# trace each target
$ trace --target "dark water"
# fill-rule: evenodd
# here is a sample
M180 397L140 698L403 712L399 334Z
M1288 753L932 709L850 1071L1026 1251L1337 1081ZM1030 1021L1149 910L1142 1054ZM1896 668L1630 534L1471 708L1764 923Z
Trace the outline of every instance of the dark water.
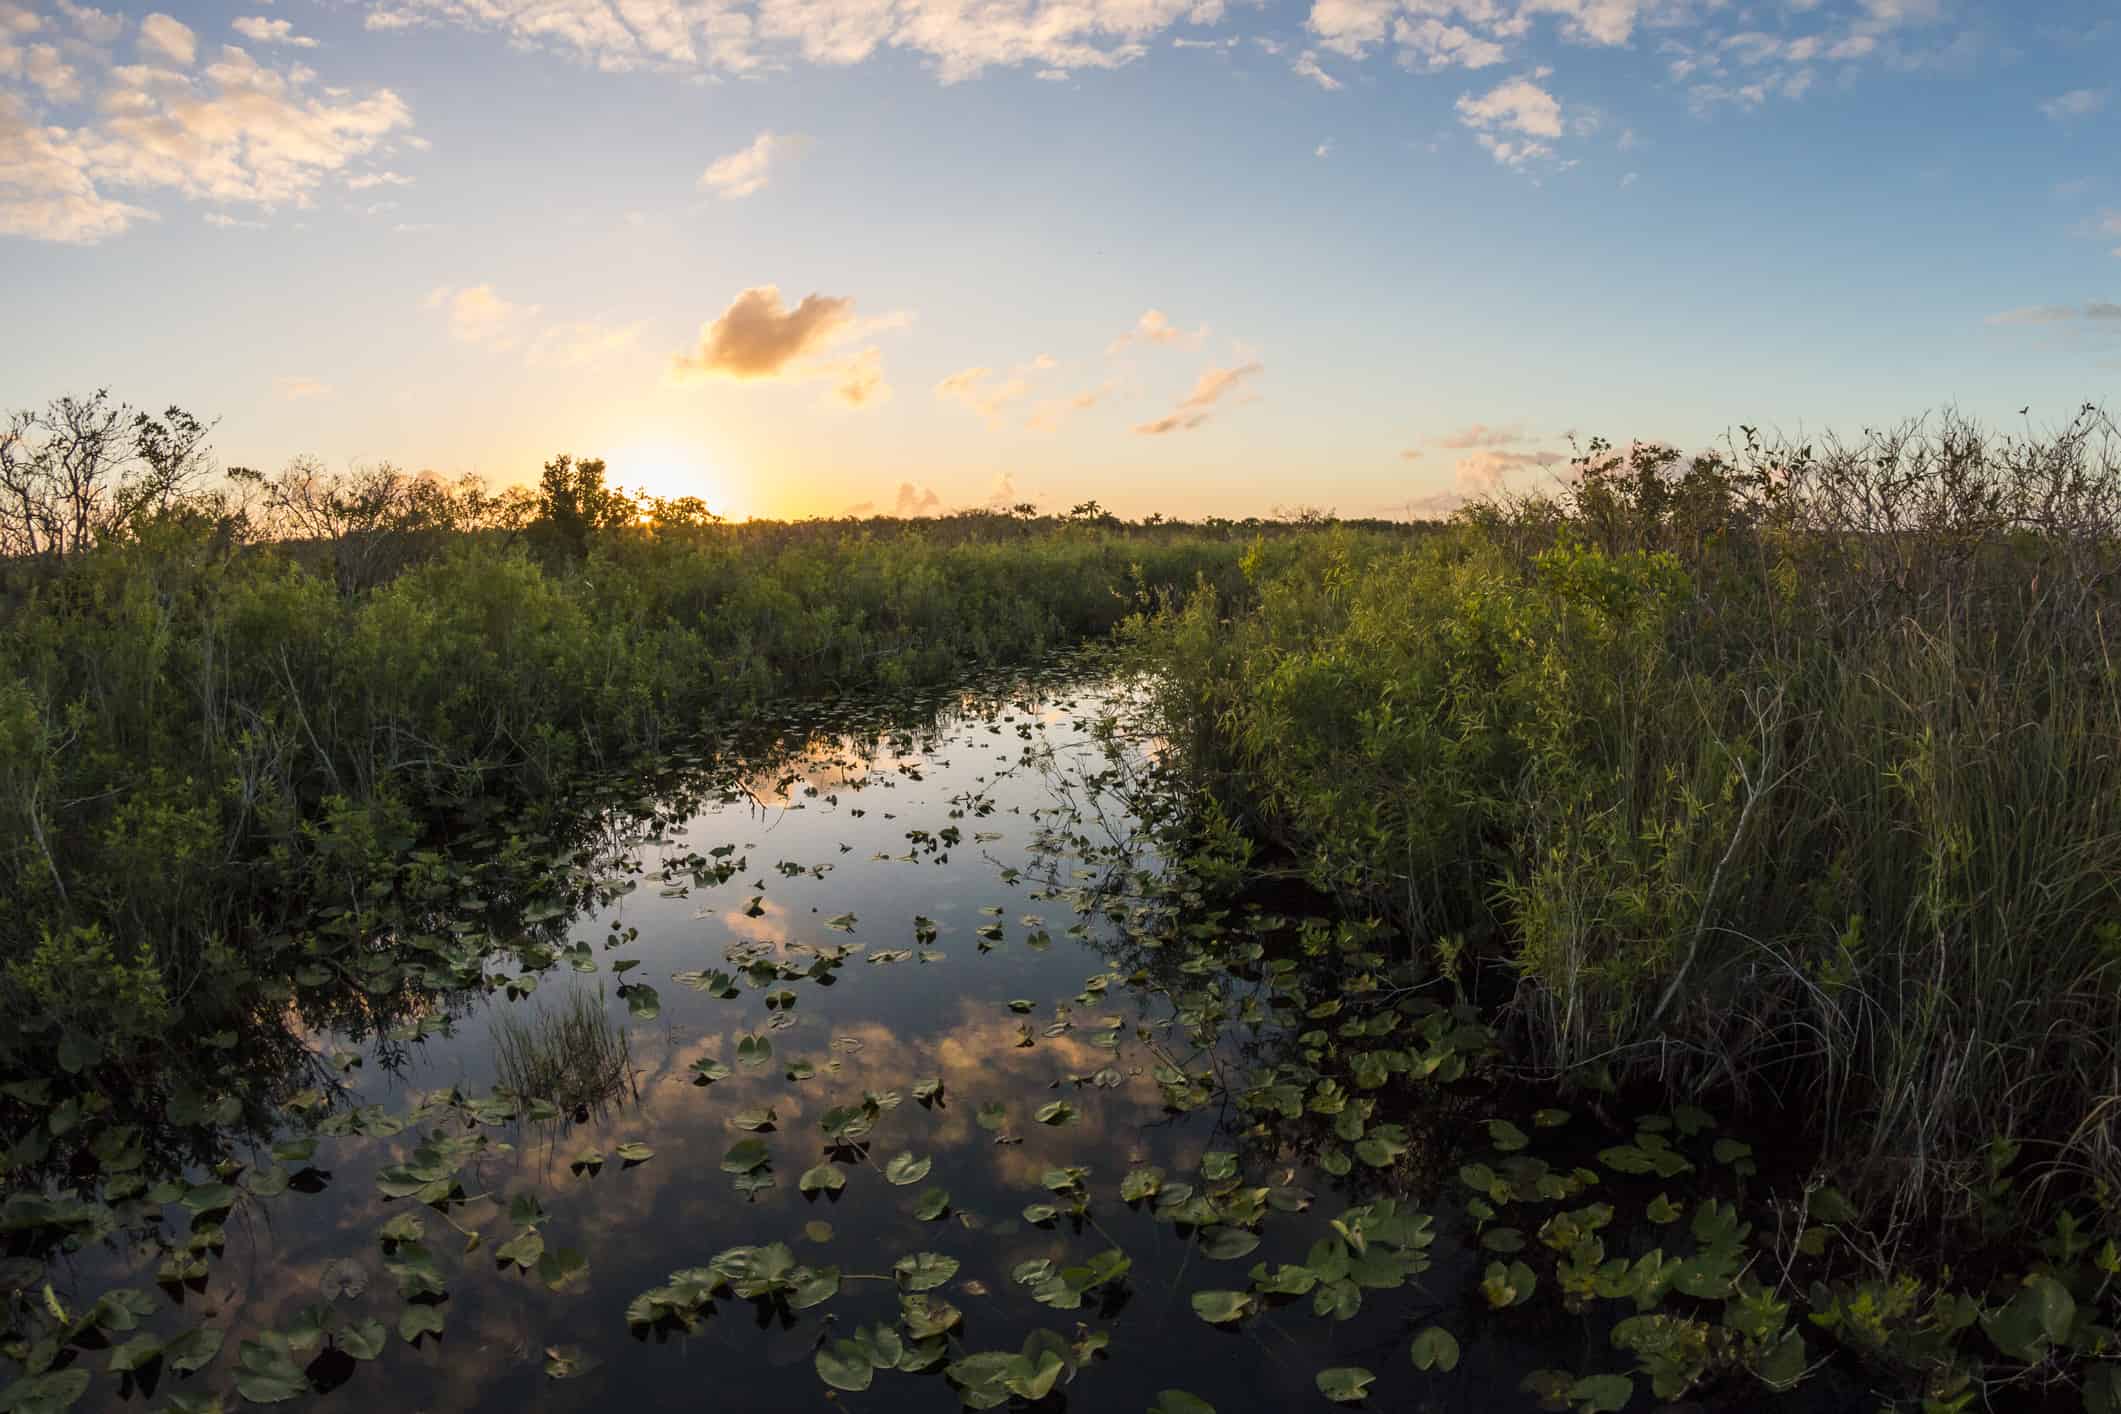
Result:
M1042 1407L1142 1411L1175 1386L1227 1410L1327 1406L1314 1380L1326 1367L1360 1366L1377 1375L1368 1404L1377 1409L1477 1410L1533 1407L1521 1378L1535 1368L1628 1371L1609 1324L1549 1307L1490 1312L1477 1283L1494 1255L1480 1249L1447 1174L1318 1172L1227 1098L1174 1114L1155 1080L1161 1061L1238 1077L1275 1022L1229 1026L1204 1057L1176 1021L1170 987L1128 983L1144 954L1125 869L1154 870L1109 797L1082 785L1109 763L1093 728L1125 686L1065 676L967 693L896 733L818 734L789 762L744 776L740 790L668 824L614 817L603 825L602 877L632 884L611 902L565 919L561 943L587 942L587 967L562 959L525 998L497 989L454 1010L438 1005L427 1036L401 1041L304 1031L318 1056L359 1054L331 1107L413 1116L440 1097L492 1093L498 1083L493 1029L499 1017L555 1011L572 991L594 997L631 1056L626 1090L579 1120L468 1124L459 1110L433 1108L398 1134L326 1136L310 1161L318 1190L239 1200L226 1220L227 1245L202 1285L158 1285L147 1248L88 1246L51 1270L62 1299L131 1284L153 1295L144 1327L226 1329L224 1349L200 1374L161 1372L151 1389L97 1373L79 1407L152 1407L172 1393L223 1392L232 1408L239 1343L295 1326L322 1302L338 1327L378 1319L389 1332L371 1361L295 1355L314 1387L282 1407L391 1410L956 1408L960 1402L942 1374L881 1371L863 1393L829 1391L812 1363L820 1341L899 1318L899 1257L943 1253L960 1265L936 1295L963 1312L949 1358L1018 1348L1036 1330L1110 1339ZM1307 1298L1229 1326L1211 1326L1190 1305L1193 1292L1245 1288L1254 1264L1297 1263L1348 1203L1416 1176L1406 1200L1437 1220L1430 1267L1405 1286L1368 1292L1351 1318L1323 1319ZM841 1269L839 1294L793 1314L723 1296L695 1333L630 1329L624 1313L635 1296L739 1244L786 1243L800 1263ZM1256 1252L1213 1260L1197 1232L1121 1202L1116 1188L1130 1168L1197 1182L1205 1155L1234 1154L1247 1182L1276 1189ZM407 1344L379 1230L395 1215L422 1216L446 1295L441 1338ZM447 1217L378 1191L378 1173L409 1160L428 1131L484 1136ZM841 1162L838 1193L803 1195L796 1180L828 1157L819 1118L867 1093L896 1092L876 1121L865 1161ZM1057 1268L1115 1248L1132 1260L1125 1278L1054 1310L1011 1277L1022 1263L1049 1258ZM494 1253L517 1233L509 1207L534 1195L546 1250L574 1249L587 1276L554 1291ZM734 999L695 990L676 975L767 958L808 968L816 950L852 946L830 982L737 980ZM1055 1200L1041 1178L1058 1166L1087 1168L1091 1221L1032 1226L1021 1211ZM1435 1323L1453 1332L1464 1350L1452 1372L1415 1370L1412 1333ZM772 1184L739 1193L723 1156L740 1140L761 1140ZM1197 978L1234 1012L1264 994L1255 968ZM565 1380L547 1375L548 1348L575 1346L588 1370ZM733 845L743 870L722 884L693 878ZM932 1165L900 1186L883 1171L902 1152ZM938 1221L915 1215L921 1194L946 1189L950 1208ZM738 1066L739 1038L771 1041L771 1060ZM774 1128L753 1135L732 1122L751 1109L774 1110ZM1051 1100L1078 1116L1060 1127L1033 1118ZM694 1084L696 1062L720 1060L726 1079ZM619 986L646 983L656 990L656 1015ZM618 1145L639 1141L654 1157L624 1164ZM990 1103L1008 1108L1000 1131L977 1116ZM182 1238L185 1210L172 1203L165 1230ZM916 918L933 920L933 942L918 939ZM579 1155L601 1151L599 1168L577 1168Z

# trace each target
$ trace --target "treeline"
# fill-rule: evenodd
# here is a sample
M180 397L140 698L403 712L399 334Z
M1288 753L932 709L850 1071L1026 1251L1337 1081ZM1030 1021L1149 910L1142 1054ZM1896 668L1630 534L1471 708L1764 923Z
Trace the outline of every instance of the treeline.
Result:
M535 489L502 490L379 469L334 476L304 461L273 475L214 472L202 423L176 410L149 417L99 395L13 418L0 444L0 914L0 1007L17 1020L3 1045L84 1068L148 1049L181 1016L194 1024L252 1000L246 948L323 903L361 912L406 858L459 812L563 794L575 780L762 712L791 692L893 691L1107 632L1152 596L1208 584L1241 595L1235 529L1120 523L1092 503L1063 519L1019 511L917 521L723 524L700 502L627 495L608 484L602 462L556 457Z
M1953 415L1815 446L1745 436L1723 454L1685 458L1668 447L1591 445L1560 493L1469 507L1446 535L1403 546L1347 535L1263 546L1247 559L1249 608L1208 592L1166 610L1147 630L1168 678L1169 730L1222 801L1353 911L1393 919L1436 973L1500 1005L1531 1064L1597 1084L1645 1083L1788 1110L1815 1156L1916 1207L1979 1208L2018 1165L2121 1185L2115 1090L2121 1057L2121 455L2107 416L2090 407L2052 436L2000 437Z

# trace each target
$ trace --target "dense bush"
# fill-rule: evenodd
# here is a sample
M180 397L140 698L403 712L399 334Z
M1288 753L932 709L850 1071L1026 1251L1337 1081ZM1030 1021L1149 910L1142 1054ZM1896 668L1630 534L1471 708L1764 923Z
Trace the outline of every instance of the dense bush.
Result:
M1505 999L1525 1056L1602 1083L1650 1076L1687 1093L1721 1092L1801 1106L1827 1157L1856 1160L1900 1198L1945 1198L1981 1166L1990 1139L2041 1141L2027 1153L2121 1182L2110 1104L2121 1059L2121 694L2121 468L2108 421L2090 409L2052 439L2015 442L1950 417L1819 449L1746 441L1722 457L1593 444L1560 496L1471 507L1448 535L1400 548L1365 542L1270 546L1246 562L1256 603L1238 614L1206 593L1165 611L1148 632L1169 670L1167 713L1196 766L1321 888L1398 923L1438 969Z

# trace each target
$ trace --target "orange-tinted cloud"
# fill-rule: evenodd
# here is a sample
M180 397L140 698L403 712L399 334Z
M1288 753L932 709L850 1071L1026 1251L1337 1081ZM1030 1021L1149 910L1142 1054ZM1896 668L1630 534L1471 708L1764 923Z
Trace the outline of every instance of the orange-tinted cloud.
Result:
M1263 372L1263 363L1255 361L1227 368L1210 368L1201 374L1191 391L1170 414L1150 422L1136 425L1135 432L1145 435L1161 435L1180 430L1189 430L1198 426L1210 416L1215 405L1240 382Z

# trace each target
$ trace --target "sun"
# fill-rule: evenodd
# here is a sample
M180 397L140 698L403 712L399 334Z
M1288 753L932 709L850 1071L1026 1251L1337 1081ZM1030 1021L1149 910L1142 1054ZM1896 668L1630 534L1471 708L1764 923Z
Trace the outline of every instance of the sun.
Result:
M671 442L654 442L629 445L606 455L608 485L671 500L694 495L704 501L711 510L727 519L736 519L726 479L717 471L702 448Z

